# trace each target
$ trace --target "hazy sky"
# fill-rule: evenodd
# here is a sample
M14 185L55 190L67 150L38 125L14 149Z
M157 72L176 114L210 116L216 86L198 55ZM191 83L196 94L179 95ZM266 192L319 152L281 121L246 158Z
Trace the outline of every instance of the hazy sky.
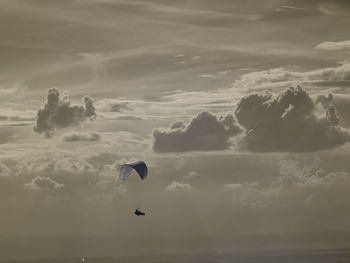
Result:
M283 233L328 230L350 230L350 164L348 160L350 148L350 57L350 1L300 0L221 0L217 1L201 0L98 0L55 1L51 0L2 0L0 7L0 237L17 237L102 235L190 236L226 236L240 234ZM149 178L141 183L136 177L123 185L119 180L119 168L125 161L145 160L149 166ZM148 215L140 220L131 213L139 205Z

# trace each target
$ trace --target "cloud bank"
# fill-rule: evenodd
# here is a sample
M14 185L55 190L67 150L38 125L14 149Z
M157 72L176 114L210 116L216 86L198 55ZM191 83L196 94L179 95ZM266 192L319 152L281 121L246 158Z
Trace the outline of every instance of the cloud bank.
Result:
M157 152L174 152L197 151L221 150L229 148L231 146L229 139L240 132L240 128L236 123L233 116L230 114L224 117L219 117L209 112L201 112L192 119L190 123L186 124L180 121L172 124L169 129L161 130L163 129L155 129L153 132L153 149Z
M239 144L242 149L258 152L278 151L301 152L307 152L333 148L345 143L350 140L350 135L348 130L338 125L339 121L335 106L329 103L333 97L320 97L314 101L309 97L308 93L298 86L296 89L292 87L277 94L267 93L252 94L242 98L238 103L235 112L237 122L245 128L245 132Z
M63 128L76 125L88 119L93 119L96 115L94 106L90 97L86 96L82 99L84 106L72 105L67 95L68 94L60 94L60 90L56 88L52 88L48 90L47 100L42 108L38 110L36 121L36 125L34 127L34 131L45 134L48 137L52 136L53 132L55 128Z

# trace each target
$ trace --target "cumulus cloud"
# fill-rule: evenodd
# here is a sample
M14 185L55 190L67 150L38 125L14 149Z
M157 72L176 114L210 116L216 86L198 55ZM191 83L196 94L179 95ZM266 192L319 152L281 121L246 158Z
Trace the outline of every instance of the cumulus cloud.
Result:
M67 142L78 141L96 141L100 139L101 135L97 132L71 132L63 134L62 139Z
M229 139L240 132L240 128L236 123L234 117L230 114L224 117L219 117L209 112L201 112L192 119L190 123L186 124L182 122L176 122L171 125L169 129L155 129L153 132L153 149L157 152L173 152L196 151L223 150L229 148L231 144L230 144Z
M326 68L309 71L301 72L288 68L277 68L255 72L252 72L242 75L233 85L234 88L243 89L268 89L289 86L287 85L306 84L312 85L321 84L328 84L330 85L347 82L350 82L350 62L345 62L341 64L334 67L330 67Z
M242 98L238 103L235 112L236 120L245 128L245 132L239 142L239 146L246 150L259 152L274 151L306 152L332 148L341 145L350 140L350 135L348 130L338 125L339 119L335 106L330 103L333 97L319 97L315 101L310 98L307 92L298 86L297 88L289 88L277 94L269 93L262 93L252 94Z
M183 183L175 181L171 182L166 188L166 190L172 191L177 190L191 190L192 188L191 184L189 183Z
M31 182L24 184L25 188L28 188L34 190L53 190L61 188L65 187L63 186L65 185L56 182L49 177L37 176L31 180Z
M332 41L328 41L321 43L315 47L317 48L315 49L330 50L341 50L350 49L350 40L345 40L343 41L338 41L334 42Z
M47 100L42 108L38 110L36 119L36 123L33 130L39 133L43 133L49 137L52 135L55 128L63 128L76 125L83 121L89 119L93 119L96 115L94 106L90 97L86 96L82 99L84 106L78 105L72 105L66 93L61 94L59 89L55 88L52 88L48 90Z

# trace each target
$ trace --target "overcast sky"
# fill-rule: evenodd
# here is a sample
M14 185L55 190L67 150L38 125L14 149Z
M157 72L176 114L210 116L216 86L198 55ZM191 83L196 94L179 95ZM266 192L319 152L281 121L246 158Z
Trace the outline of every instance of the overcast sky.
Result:
M242 234L295 233L326 230L350 231L350 164L348 160L350 149L350 34L350 2L345 0L328 1L268 0L173 1L167 0L76 0L72 1L30 0L2 0L0 6L0 236L9 238L32 237L127 235L192 237L201 236L221 237ZM122 164L134 160L145 160L149 167L149 177L143 183L133 177L127 184L119 181L119 169ZM148 215L140 220L131 213L138 205Z

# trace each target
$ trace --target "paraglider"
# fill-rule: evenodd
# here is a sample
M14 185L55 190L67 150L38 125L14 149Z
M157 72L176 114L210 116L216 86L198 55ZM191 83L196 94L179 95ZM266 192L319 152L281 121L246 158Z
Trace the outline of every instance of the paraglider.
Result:
M136 209L134 213L135 215L140 216L145 216L145 213L141 212L140 210Z
M125 181L133 171L136 171L137 173L143 181L147 176L148 174L148 169L146 165L143 161L135 161L137 162L129 163L125 164L121 166L120 171L120 179L123 181Z
M137 175L143 180L147 177L148 173L148 169L146 164L142 161L135 161L137 162L127 163L122 165L120 169L120 180L123 182L125 182L130 175L135 174ZM135 215L140 216L145 216L145 213L141 212L139 209L136 209L134 213Z

